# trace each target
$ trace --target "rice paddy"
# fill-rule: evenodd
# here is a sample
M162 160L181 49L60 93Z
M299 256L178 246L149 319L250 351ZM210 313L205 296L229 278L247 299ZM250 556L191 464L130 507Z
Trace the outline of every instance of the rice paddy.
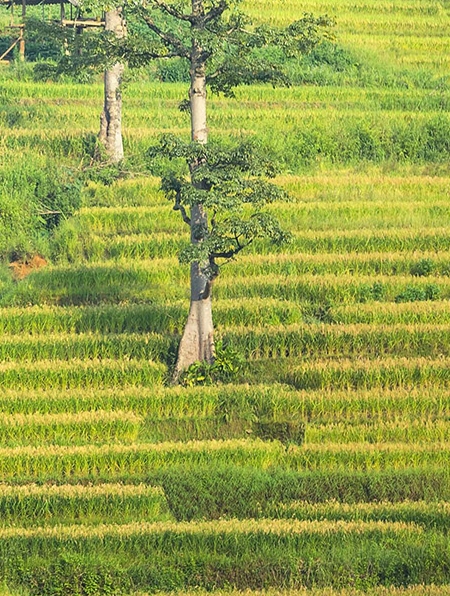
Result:
M320 0L243 2L257 21L284 24L306 12L327 13L336 20L335 34L340 54L290 65L297 84L289 88L251 86L238 89L234 99L211 96L209 112L210 139L259 137L282 166L275 182L289 192L289 199L269 206L292 235L292 241L278 248L260 241L223 268L213 288L213 313L218 341L241 356L232 382L208 386L171 387L167 382L188 310L188 268L177 261L177 252L188 240L185 227L159 189L159 164L150 163L145 153L161 132L188 135L188 118L177 109L187 90L182 83L160 83L141 73L124 86L125 151L134 174L117 180L91 181L83 189L81 208L56 230L43 267L13 281L5 265L0 270L0 590L1 596L146 596L150 594L237 596L444 596L450 593L450 175L449 2L426 0ZM36 82L15 76L0 64L0 194L13 191L23 163L42 170L55 163L77 168L86 161L98 124L103 92L100 79L92 84Z

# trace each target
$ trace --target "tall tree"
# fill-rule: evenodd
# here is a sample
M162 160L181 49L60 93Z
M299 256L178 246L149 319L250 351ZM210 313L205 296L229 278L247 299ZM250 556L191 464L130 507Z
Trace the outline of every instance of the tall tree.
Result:
M122 78L125 66L123 62L118 61L107 67L104 72L104 104L100 119L100 125L99 140L104 149L108 159L112 162L120 162L124 157L122 133L122 101L121 86ZM111 33L119 40L123 39L126 35L126 28L122 8L120 7L105 12L105 31Z
M163 187L190 228L190 247L181 255L190 265L190 310L179 348L174 380L195 361L213 362L214 356L214 338L212 312L212 284L219 272L219 259L229 260L259 237L267 237L279 243L284 236L276 220L258 210L262 205L279 197L281 193L266 179L275 173L271 163L258 154L256 145L247 144L227 152L206 147L208 140L207 111L207 88L230 95L236 86L257 82L269 82L273 84L289 84L289 79L282 67L282 61L268 58L267 47L277 48L278 55L293 57L311 50L327 35L331 21L327 18L307 15L284 29L276 29L269 26L253 27L249 18L239 11L240 0L149 0L137 9L140 17L152 33L153 44L149 44L144 52L137 50L132 41L127 53L131 62L156 58L178 58L186 61L190 75L189 101L187 106L191 121L191 143L187 145L172 138L161 141L161 151L170 158L183 157L188 161L189 179L169 175L163 181ZM248 219L243 217L242 206L251 204L254 208Z

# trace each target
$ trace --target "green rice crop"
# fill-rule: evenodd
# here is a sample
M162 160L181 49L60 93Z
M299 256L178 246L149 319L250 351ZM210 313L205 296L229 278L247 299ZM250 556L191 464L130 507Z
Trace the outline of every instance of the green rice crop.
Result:
M18 414L3 417L0 423L0 441L3 446L12 445L42 445L43 443L65 445L102 443L114 441L121 443L134 442L137 438L142 425L143 419L132 412L118 410L112 411L95 410L73 414L66 413L60 414Z
M348 581L349 575L355 579L357 586L391 585L401 568L403 585L442 581L445 576L443 569L448 559L448 546L444 538L433 532L424 533L418 526L403 523L318 521L309 522L274 520L222 520L213 522L133 524L123 525L72 526L49 528L14 528L0 531L0 553L11 562L6 570L2 565L0 572L8 582L21 580L20 567L25 551L28 557L27 578L39 577L41 586L48 590L59 588L63 580L73 582L73 578L88 575L101 585L113 583L118 587L131 589L129 578L132 573L134 589L157 589L201 587L261 588L266 587L290 588L320 586L339 586ZM391 564L387 574L384 553L388 545ZM367 581L366 570L369 564L372 570L371 581ZM64 563L59 557L62 548L67 555ZM342 569L342 559L349 561L347 569ZM45 571L41 563L43 555L48 566ZM324 558L317 562L318 548ZM258 563L263 556L265 563L263 569ZM203 571L202 576L197 575L200 567ZM424 554L423 559L417 556L419 552ZM92 564L94 553L97 565Z
M54 389L66 389L80 387L90 388L94 387L111 386L124 387L122 386L149 384L147 385L161 384L165 374L165 366L149 361L125 361L121 362L104 360L92 361L73 360L69 362L61 361L47 361L43 360L38 363L23 363L19 365L14 363L0 364L0 385L1 389L12 388L35 389L39 388Z
M282 252L288 254L314 254L326 252L337 253L360 252L364 253L430 251L449 251L450 245L445 228L435 227L419 231L412 228L366 229L344 230L338 232L330 230L294 230L291 242L282 247ZM80 254L84 254L90 262L112 259L116 260L137 259L161 259L175 256L188 239L187 235L160 233L151 234L135 234L108 238L92 235L88 246L81 249ZM281 252L280 247L258 240L246 253L251 254L273 255Z
M295 325L278 328L274 325L269 329L262 327L257 328L245 327L227 330L224 334L225 342L246 354L247 358L265 358L294 357L319 358L328 356L345 358L351 356L358 356L358 358L378 357L382 354L398 356L412 356L443 357L450 352L450 328L446 325L392 325L388 326L376 325L337 325L317 324L315 325Z
M305 439L307 443L347 442L367 442L371 443L390 442L409 442L413 443L426 442L444 442L450 440L450 421L417 419L413 421L408 419L404 421L400 420L385 422L380 418L373 421L355 423L349 426L347 422L339 422L320 425L308 424Z
M303 520L362 520L367 521L372 520L413 522L428 528L438 528L444 532L449 532L450 511L449 504L445 502L405 501L396 503L386 502L349 504L332 501L312 504L307 502L296 501L286 504L282 504L274 508L273 514L280 517Z
M0 359L3 363L10 362L37 362L43 360L54 361L87 360L163 360L173 347L171 338L153 334L123 334L103 335L87 333L89 334L62 334L39 336L26 336L22 335L4 336L0 338Z
M11 525L33 526L42 524L51 525L61 524L68 525L78 523L96 523L115 520L120 523L139 520L168 521L172 519L162 488L143 484L129 485L109 483L93 485L58 485L50 484L42 485L30 484L14 486L8 485L0 485L0 501L1 523L5 528Z
M129 264L108 264L41 270L29 275L17 289L14 295L4 298L17 304L51 304L70 305L141 302L157 302L164 303L187 299L189 284L171 282L166 284L144 266ZM307 301L322 303L337 301L341 303L362 302L377 300L393 301L411 287L416 288L425 297L429 288L433 289L432 299L447 299L450 295L450 277L437 276L421 277L384 275L358 276L344 273L340 275L329 274L323 275L261 275L250 278L219 278L214 287L214 296L220 299L255 298L283 299L303 303Z
M128 411L145 419L148 426L166 428L167 433L174 432L178 425L208 423L222 421L249 423L254 419L271 420L294 419L308 421L307 433L310 425L331 425L346 422L349 432L355 424L409 422L417 425L420 420L425 427L440 422L444 423L450 417L450 393L445 387L341 390L335 389L297 391L282 385L240 385L234 384L215 387L202 387L192 388L138 387L99 389L72 389L63 393L57 390L4 390L0 398L0 407L5 416L45 414L64 415L92 412L93 417L97 411L111 412Z
M268 330L264 327L251 327L229 328L223 335L225 341L250 359L288 357L294 358L299 356L312 357L338 356L347 357L356 354L360 357L376 357L380 355L442 357L450 352L450 329L448 325L408 325L374 326L366 324L345 325L313 324L309 325L273 326ZM174 337L151 334L118 334L104 335L88 333L84 334L65 334L25 336L21 335L3 336L0 340L0 359L4 362L38 362L42 360L69 360L73 359L104 360L167 360L167 355L175 351L176 342Z
M3 309L0 321L0 333L9 335L22 334L36 335L62 333L96 333L101 334L142 333L180 333L183 328L187 314L187 306L185 302L173 302L167 305L154 303L146 304L130 304L75 307L41 306ZM214 311L214 319L216 327L225 327L235 324L257 325L262 319L268 324L289 324L302 322L303 318L302 309L296 303L283 300L269 299L253 299L235 301L231 300L216 301Z
M162 484L171 510L177 520L192 520L234 518L246 519L272 516L281 506L289 509L289 504L300 501L319 505L324 503L324 496L329 501L334 501L350 508L352 504L361 504L386 502L395 503L424 501L431 502L447 502L450 489L450 477L447 469L438 466L356 470L352 468L326 468L302 471L270 467L264 471L249 467L227 466L213 468L201 467L168 469L150 479Z
M430 204L408 201L406 210L404 203L395 203L358 201L305 203L294 199L291 203L273 204L267 210L276 214L281 223L291 231L303 229L312 230L341 230L407 228L427 228L442 227L450 223L450 209L445 201L435 201ZM128 207L119 209L107 207L82 210L79 216L81 223L98 235L130 235L159 233L176 234L188 230L181 218L176 216L168 203L167 207Z
M252 465L264 468L270 465L276 465L284 456L284 447L278 442L266 443L259 440L254 441L233 439L228 441L197 441L122 445L118 444L67 446L28 446L0 449L0 473L5 480L18 479L28 480L65 478L80 479L92 479L98 477L113 479L121 479L125 477L142 477L171 466L185 466L208 465L217 466L228 462L237 465Z
M433 470L446 470L449 465L449 444L436 442L431 444L387 443L310 444L288 451L278 441L270 442L251 440L234 439L226 441L198 441L151 444L63 446L1 448L0 453L0 469L4 480L16 478L27 479L83 478L88 479L95 477L118 479L126 477L140 477L172 467L183 467L190 469L199 466L219 467L223 465L256 466L262 469L279 466L286 469L301 471L323 470L332 471L353 470L357 471L420 468L428 466Z
M348 388L370 388L374 387L383 388L406 387L444 387L448 386L450 372L448 360L444 358L431 359L423 358L382 358L370 360L358 359L354 360L346 359L317 361L292 368L284 375L280 372L279 379L284 378L292 383L295 387L303 389Z

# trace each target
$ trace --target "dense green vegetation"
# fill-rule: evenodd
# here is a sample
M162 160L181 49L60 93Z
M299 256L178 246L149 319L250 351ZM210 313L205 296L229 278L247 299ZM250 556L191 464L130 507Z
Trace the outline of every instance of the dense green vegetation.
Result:
M327 45L291 68L302 86L276 90L262 86L240 88L233 99L210 97L210 136L223 140L257 137L274 153L284 171L275 181L292 196L270 207L294 238L280 249L260 241L236 262L225 266L214 286L214 312L226 382L208 386L202 370L193 371L182 388L166 386L188 308L188 270L175 259L184 242L183 227L157 186L165 164L148 159L147 150L162 131L188 136L188 120L177 108L186 91L178 67L157 66L129 74L124 94L125 163L119 168L86 170L93 155L102 99L101 83L34 81L33 63L0 65L0 307L0 593L6 596L141 594L176 591L187 595L247 589L264 590L268 596L286 590L293 596L445 596L450 590L450 327L449 154L450 150L449 3L424 0L311 2L261 0L248 6L258 20L284 24L308 10L336 17L336 46ZM10 260L29 266L23 279L11 276ZM33 255L46 258L45 267L32 269Z

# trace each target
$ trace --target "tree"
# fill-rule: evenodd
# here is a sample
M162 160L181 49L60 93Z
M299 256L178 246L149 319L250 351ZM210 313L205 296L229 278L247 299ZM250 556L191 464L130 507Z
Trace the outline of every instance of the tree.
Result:
M59 48L59 57L56 64L42 63L36 65L33 72L38 79L57 78L62 75L77 75L84 80L90 80L91 75L103 70L104 84L104 100L100 120L100 128L98 136L101 148L99 155L114 163L121 161L124 156L122 133L122 101L121 84L126 62L116 54L117 44L126 39L127 31L125 20L123 16L123 7L110 7L105 13L105 25L103 31L99 31L97 21L90 22L96 26L91 27L88 21L74 19L81 26L69 27L62 23L48 22L33 18L27 21L27 34L36 40L50 39L55 48ZM101 14L102 6L97 3L92 3L92 10L97 14ZM86 5L76 0L71 0L80 10Z
M261 206L280 197L282 192L267 180L275 174L273 164L262 156L256 143L245 143L228 151L214 146L208 147L207 104L207 87L231 96L236 86L259 81L287 85L289 80L282 67L282 60L270 59L264 50L270 47L277 49L279 55L293 57L310 50L326 36L331 22L327 17L305 16L285 29L275 29L268 26L252 27L250 20L239 11L240 0L179 0L168 3L163 0L149 0L136 10L153 35L143 52L132 39L124 51L131 63L156 58L167 59L175 57L186 61L190 75L189 101L185 107L189 110L191 121L191 143L184 143L172 137L163 138L158 151L171 159L184 158L188 163L189 177L170 175L163 178L162 186L190 229L190 246L181 255L182 260L190 263L190 310L179 348L174 377L175 382L184 370L197 361L213 362L214 356L214 332L212 316L212 285L219 272L219 262L232 259L257 238L265 237L279 243L286 238L276 219L260 211ZM246 205L254 207L249 217L243 217Z
M122 62L118 61L107 67L104 72L104 104L100 119L100 125L99 140L109 160L116 163L122 160L124 156L122 133L122 101L121 86L122 78L125 66ZM105 16L105 31L110 32L119 40L126 36L126 30L122 7L106 11Z

